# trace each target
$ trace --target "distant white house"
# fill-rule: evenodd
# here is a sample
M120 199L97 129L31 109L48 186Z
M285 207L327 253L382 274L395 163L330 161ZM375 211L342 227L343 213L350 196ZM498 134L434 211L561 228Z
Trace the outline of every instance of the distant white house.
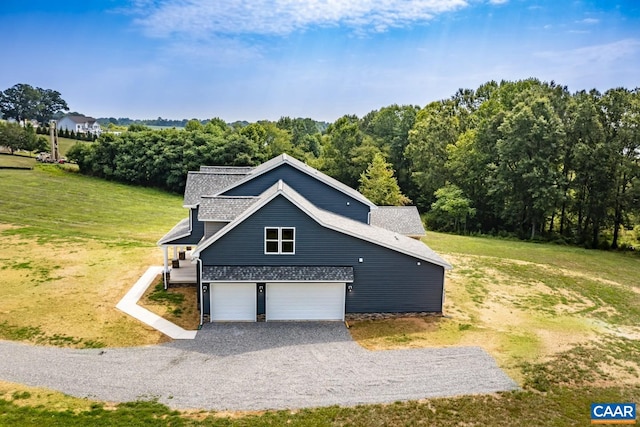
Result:
M30 120L26 120L18 122L15 118L7 118L5 121L8 123L16 123L23 127L24 127L29 123L35 128L36 128L41 125L40 124L37 120L34 119Z
M95 118L77 115L69 115L58 120L57 125L58 131L64 130L73 131L77 134L80 133L89 133L97 135L101 134L102 130Z

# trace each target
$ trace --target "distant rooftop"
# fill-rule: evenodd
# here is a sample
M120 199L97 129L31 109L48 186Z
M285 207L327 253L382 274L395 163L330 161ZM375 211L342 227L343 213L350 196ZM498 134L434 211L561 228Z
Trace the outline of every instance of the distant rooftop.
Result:
M84 116L78 115L69 115L62 117L61 120L65 118L69 119L75 123L92 123L96 122L96 119L91 117Z

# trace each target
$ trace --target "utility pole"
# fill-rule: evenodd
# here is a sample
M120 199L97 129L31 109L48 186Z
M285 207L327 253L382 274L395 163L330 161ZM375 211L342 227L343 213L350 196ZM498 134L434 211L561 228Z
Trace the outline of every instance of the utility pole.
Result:
M58 147L58 138L57 136L56 121L51 119L50 123L50 127L51 149L51 156L54 163L58 163L60 157Z

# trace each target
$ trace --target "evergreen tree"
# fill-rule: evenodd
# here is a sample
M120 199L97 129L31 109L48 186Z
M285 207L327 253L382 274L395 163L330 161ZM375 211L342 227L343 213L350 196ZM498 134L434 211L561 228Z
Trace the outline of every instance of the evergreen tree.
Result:
M360 184L359 191L375 204L385 206L397 206L406 205L412 201L402 194L394 174L391 164L386 162L382 154L378 153L374 155L373 160L365 172L362 173L359 180Z

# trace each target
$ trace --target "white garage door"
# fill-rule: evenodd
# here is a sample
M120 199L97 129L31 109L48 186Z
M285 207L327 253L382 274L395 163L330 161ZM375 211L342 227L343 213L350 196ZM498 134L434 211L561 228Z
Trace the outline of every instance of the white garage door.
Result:
M345 283L266 283L266 320L344 320L345 304Z
M210 283L210 300L211 306L210 317L211 321L256 321L257 300L256 283Z

